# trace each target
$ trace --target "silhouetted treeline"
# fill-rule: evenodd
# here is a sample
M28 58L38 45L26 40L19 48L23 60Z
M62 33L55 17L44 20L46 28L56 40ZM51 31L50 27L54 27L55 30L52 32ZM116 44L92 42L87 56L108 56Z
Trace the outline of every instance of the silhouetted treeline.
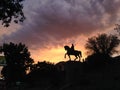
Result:
M59 64L58 66L48 62L43 61L45 62L38 62L38 63L33 65L32 71L27 75L26 80L29 84L31 87L31 85L34 86L38 86L45 87L46 85L46 87L50 86L54 86L55 85L56 86L60 84L61 84L61 83L64 79L64 71L63 70L59 68Z
M39 62L36 64L35 65L36 68L35 68L28 74L26 78L26 82L28 83L28 88L32 88L36 87L43 88L41 89L50 88L47 90L72 90L76 88L79 88L75 90L77 90L81 89L82 90L89 87L93 88L101 88L104 90L106 90L106 88L112 88L115 86L119 87L120 88L118 83L120 83L120 76L119 78L120 73L119 68L120 70L120 59L119 57L113 58L109 58L107 57L105 62L103 61L100 62L99 60L105 59L100 55L94 57L94 55L92 56L87 58L85 62L74 61L60 62L56 64L54 64L47 62ZM96 60L95 62L91 60L95 60L95 59L99 61L97 62ZM97 57L101 57L102 58L97 59ZM111 84L116 83L116 86L114 85ZM94 84L96 85L98 86L94 86ZM95 90L97 89L92 89Z
M120 61L120 56L112 58L113 57L109 57L102 55L96 54L98 55L92 55L87 57L84 62L74 61L58 62L60 63L54 64L49 62L43 61L45 62L39 62L35 64L32 64L31 69L29 73L25 75L25 78L20 81L24 83L23 87L25 88L21 90L30 90L32 87L33 89L35 88L51 90L82 90L87 89L87 90L91 88L94 90L98 89L102 90L106 90L108 88L116 90L115 88L120 88L119 84L120 82Z

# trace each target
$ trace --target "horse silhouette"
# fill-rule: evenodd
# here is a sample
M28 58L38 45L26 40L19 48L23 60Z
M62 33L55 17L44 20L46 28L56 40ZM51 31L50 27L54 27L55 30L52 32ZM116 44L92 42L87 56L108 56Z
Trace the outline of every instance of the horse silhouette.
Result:
M67 54L69 58L70 61L71 59L70 55L74 55L76 58L74 60L78 59L78 57L80 62L82 56L82 52L77 50L73 50L68 46L64 46L64 48L67 52L68 53L65 53L65 57L64 55L65 59Z

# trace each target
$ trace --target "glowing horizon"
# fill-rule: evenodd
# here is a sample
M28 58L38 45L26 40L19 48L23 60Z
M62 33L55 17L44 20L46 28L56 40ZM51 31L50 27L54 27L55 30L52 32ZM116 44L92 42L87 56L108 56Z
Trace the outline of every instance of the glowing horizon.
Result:
M35 61L35 62L42 61L48 61L53 63L57 63L61 61L68 61L69 60L68 55L65 59L64 56L66 52L64 49L64 47L54 47L56 48L46 49L38 50L37 53L34 51L32 51L31 56ZM84 48L83 48L76 46L75 45L75 49L78 50L82 51L82 54L81 63L83 58L84 60L86 57ZM76 57L71 55L71 59L74 60L75 58ZM80 61L78 59L75 61Z

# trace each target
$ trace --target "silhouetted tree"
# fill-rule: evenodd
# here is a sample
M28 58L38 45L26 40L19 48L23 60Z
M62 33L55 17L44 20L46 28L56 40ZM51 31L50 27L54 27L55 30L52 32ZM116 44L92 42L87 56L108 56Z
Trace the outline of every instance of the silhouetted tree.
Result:
M23 22L25 18L24 15L23 10L22 12L23 6L23 4L21 2L25 0L0 0L0 20L1 20L3 25L6 27L8 27L10 22L13 20L11 19L13 19L15 23L22 22Z
M57 66L52 63L44 61L42 62L37 62L39 63L32 65L35 67L33 67L31 72L27 75L27 79L26 80L31 87L31 83L33 87L35 85L38 85L40 87L45 87L49 86L54 85L57 87L57 85L60 85L61 83L64 79L63 80L64 76L64 72L58 69Z
M23 79L26 74L26 72L33 63L33 59L30 58L30 52L29 52L27 47L23 44L22 43L16 44L15 44L11 42L9 44L5 43L4 43L2 47L2 52L3 50L6 62L6 66L3 68L2 72L1 72L7 82L14 82L23 80Z
M36 64L32 65L31 70L32 71L39 69L47 69L45 70L50 69L54 67L54 64L49 62L43 61L44 62L39 62L39 60Z
M94 36L90 38L88 38L88 40L85 47L86 47L87 50L88 48L88 52L89 50L91 54L102 54L110 56L111 55L116 52L117 52L116 47L119 45L120 41L117 36L114 35L100 34L98 36Z

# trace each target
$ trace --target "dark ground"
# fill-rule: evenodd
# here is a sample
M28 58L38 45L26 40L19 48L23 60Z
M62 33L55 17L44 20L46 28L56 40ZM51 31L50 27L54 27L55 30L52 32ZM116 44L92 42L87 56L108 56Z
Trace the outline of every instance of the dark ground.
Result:
M27 78L27 82L24 83L26 84L21 84L18 88L17 86L13 88L8 88L8 90L120 90L120 62L119 58L115 58L113 63L108 63L98 66L92 66L86 63L87 62L83 63L76 61L60 62L54 66L56 67L58 71L50 71L49 73L44 71L45 70L39 70L39 69L34 71L34 72L29 74ZM46 76L43 74L44 72L46 75ZM0 90L2 90L1 88Z

